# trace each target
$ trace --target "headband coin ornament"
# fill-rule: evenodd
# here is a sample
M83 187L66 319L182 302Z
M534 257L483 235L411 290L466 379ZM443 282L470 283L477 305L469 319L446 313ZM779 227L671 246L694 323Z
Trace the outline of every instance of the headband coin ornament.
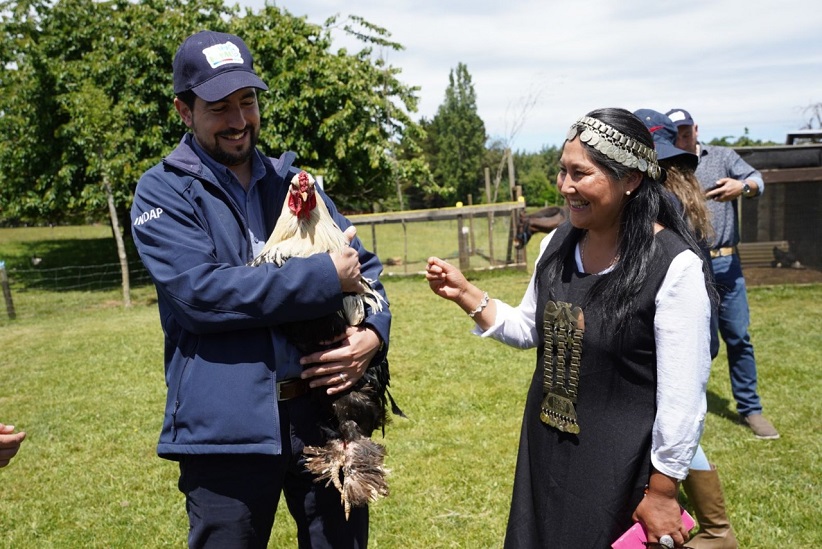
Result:
M657 161L657 154L655 150L623 134L611 126L592 117L582 116L570 128L566 137L566 141L571 141L579 134L580 141L589 145L613 160L629 168L636 169L646 174L654 180L659 180L662 171Z

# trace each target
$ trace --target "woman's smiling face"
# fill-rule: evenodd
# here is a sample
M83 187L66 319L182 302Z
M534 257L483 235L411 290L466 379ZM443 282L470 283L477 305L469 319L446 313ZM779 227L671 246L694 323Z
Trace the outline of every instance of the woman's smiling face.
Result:
M575 227L592 230L600 230L618 228L626 190L632 190L636 186L627 184L625 180L616 180L592 160L584 146L577 137L565 143L560 161L560 171L557 177L558 189L564 197L569 208L571 222Z

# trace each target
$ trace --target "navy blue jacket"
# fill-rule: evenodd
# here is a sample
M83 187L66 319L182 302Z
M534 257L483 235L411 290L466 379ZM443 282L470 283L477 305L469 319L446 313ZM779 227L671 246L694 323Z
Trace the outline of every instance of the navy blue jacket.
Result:
M251 453L280 455L282 446L275 382L300 375L299 352L286 341L276 326L285 322L317 318L338 310L342 304L341 286L329 254L290 259L280 269L272 263L250 268L247 263L253 259L248 227L234 201L192 149L192 135L187 133L177 148L159 164L147 171L138 182L132 207L133 236L141 258L156 285L160 318L164 336L165 379L168 391L163 425L158 446L158 455L172 459L185 454ZM292 167L294 153L286 153L277 159L265 158L266 176L259 182L267 234L271 232L284 203L289 181L298 170ZM352 246L359 252L362 276L376 281L383 270L379 260L355 239ZM387 308L366 320L386 344L382 352L386 354L391 317ZM337 224L344 230L350 225L324 193L319 192Z

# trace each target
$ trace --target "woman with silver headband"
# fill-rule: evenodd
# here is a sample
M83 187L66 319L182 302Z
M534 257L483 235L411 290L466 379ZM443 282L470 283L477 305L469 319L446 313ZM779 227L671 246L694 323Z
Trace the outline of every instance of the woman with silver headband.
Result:
M518 549L553 547L608 547L638 519L644 526L649 542L680 547L689 536L681 521L677 484L685 478L701 434L706 410L705 392L710 366L709 327L712 293L696 242L680 214L664 195L664 171L659 167L652 137L643 123L626 109L595 110L572 124L563 147L557 184L569 207L569 220L543 239L533 275L521 303L516 308L488 296L455 267L438 258L429 258L426 276L433 293L458 304L476 322L474 333L520 348L537 348L536 365L525 407L505 548Z

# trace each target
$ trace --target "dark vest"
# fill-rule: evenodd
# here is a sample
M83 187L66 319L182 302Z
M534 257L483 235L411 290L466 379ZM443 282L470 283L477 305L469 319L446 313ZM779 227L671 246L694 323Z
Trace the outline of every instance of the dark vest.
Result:
M581 308L584 325L577 379L568 372L573 354L566 343L558 346L566 352L565 360L559 360L556 339L538 345L536 366L526 405L506 547L609 547L632 523L631 516L641 498L650 473L651 432L656 413L656 352L654 332L655 299L673 258L688 247L685 242L669 229L660 232L655 236L647 278L639 289L631 317L616 330L603 316L600 298L590 298L590 289L599 278L620 275L616 272L600 275L578 273L574 257L575 236L567 222L557 229L538 267L536 324L538 333L543 334L551 328L544 323L546 305L549 301ZM578 434L560 431L540 419L546 387L543 364L552 365L556 376L573 395ZM549 285L548 272L552 265L541 265L564 244L565 255L554 259L563 263L562 275Z

